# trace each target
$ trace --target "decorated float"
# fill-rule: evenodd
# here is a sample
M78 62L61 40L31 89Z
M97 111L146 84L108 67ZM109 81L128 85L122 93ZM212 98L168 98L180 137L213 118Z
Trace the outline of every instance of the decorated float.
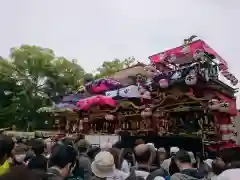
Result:
M176 145L180 146L185 143L186 149L194 148L196 142L206 149L217 150L220 148L230 148L235 146L235 141L236 135L234 125L231 119L237 114L235 97L236 89L232 87L237 85L238 81L235 76L228 71L228 64L210 47L202 40L191 41L194 37L184 40L184 44L178 47L150 56L150 64L146 65L139 63L129 68L116 73L112 77L94 80L92 79L85 79L85 85L77 92L64 97L61 101L52 108L56 119L55 123L58 128L73 133L77 132L87 134L117 134L121 136L125 143L125 147L128 142L133 143L134 138L139 137L144 137L151 141L156 141L155 146L162 146L171 140L165 138L175 138L174 142L170 145ZM219 74L222 74L232 85L231 87L219 80ZM188 140L179 141L185 138L195 138L199 140L187 141ZM47 111L43 107L40 111ZM193 144L191 148L189 142Z

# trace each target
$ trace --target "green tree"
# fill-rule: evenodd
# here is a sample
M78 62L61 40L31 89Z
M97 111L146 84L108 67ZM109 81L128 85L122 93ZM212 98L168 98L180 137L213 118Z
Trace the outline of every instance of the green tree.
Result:
M97 75L96 73L95 78L97 78L106 77L112 75L117 72L129 67L135 64L136 62L135 58L133 57L129 57L123 60L117 59L115 59L111 61L104 61L102 65L97 69Z
M69 92L77 90L83 81L83 77L85 73L82 67L77 64L76 60L69 61L65 58L61 57L56 57L54 53L51 49L43 48L36 46L23 45L16 48L12 48L11 50L9 59L5 59L1 58L0 63L0 95L1 99L0 106L0 120L6 124L10 124L13 122L26 126L31 122L35 123L40 121L44 122L47 114L35 112L41 107L51 105L53 101L57 101L64 95Z

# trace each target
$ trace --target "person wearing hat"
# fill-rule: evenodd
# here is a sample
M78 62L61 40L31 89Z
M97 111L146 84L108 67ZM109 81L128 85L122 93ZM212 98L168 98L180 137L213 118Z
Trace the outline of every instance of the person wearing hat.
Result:
M162 162L161 167L167 171L168 172L169 172L169 168L172 160L172 157L176 156L175 155L179 150L179 148L177 147L171 147L170 150L170 158L166 159Z
M113 180L117 179L120 180L124 180L128 177L125 175L125 177L122 173L122 171L116 170L116 168L113 155L110 152L106 151L101 151L95 156L94 160L91 165L92 171L94 175L93 179L102 179Z
M91 180L92 178L91 163L91 159L88 157L87 152L90 146L90 144L87 140L83 139L80 139L76 144L77 148L79 152L78 162L79 164L79 171L83 172L82 177L82 179L87 180Z

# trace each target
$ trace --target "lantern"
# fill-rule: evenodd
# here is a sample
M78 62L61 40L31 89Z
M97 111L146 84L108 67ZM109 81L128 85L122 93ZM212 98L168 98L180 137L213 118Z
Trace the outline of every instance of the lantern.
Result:
M110 114L106 114L105 117L106 120L110 121L114 120L115 116L114 118L114 115Z
M147 118L151 116L152 114L152 110L150 108L146 108L145 110L141 112L141 115L143 118Z
M216 110L220 108L220 101L217 99L213 99L208 102L208 107L213 110Z
M162 88L167 88L169 85L169 83L167 79L163 79L159 80L159 86Z
M188 74L185 78L185 82L186 84L192 86L190 85L195 85L197 82L197 75L195 73L192 73Z
M228 112L229 110L229 103L225 102L221 102L223 103L220 103L219 110L221 112Z
M224 124L220 125L220 132L224 134L225 133L228 131L228 125Z
M223 134L222 137L223 142L224 141L228 141L231 137L233 135L229 134Z
M146 91L140 96L144 99L151 99L151 93L148 91Z

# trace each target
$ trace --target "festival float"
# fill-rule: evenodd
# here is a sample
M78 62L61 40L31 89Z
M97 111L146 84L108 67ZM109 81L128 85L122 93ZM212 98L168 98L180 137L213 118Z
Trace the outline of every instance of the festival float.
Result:
M237 85L238 81L235 76L228 71L228 63L202 40L197 40L193 41L194 35L191 38L184 40L184 44L178 47L150 56L150 64L146 65L139 63L131 67L118 72L111 77L94 80L92 79L85 79L85 85L77 92L63 97L62 101L54 106L54 114L56 118L55 122L57 127L71 133L96 134L117 134L122 137L123 146L129 146L134 143L135 139L140 137L155 143L155 147L162 146L169 146L176 145L189 150L200 147L204 150L210 150L214 151L224 148L230 148L235 147L236 134L234 125L231 118L237 115L235 92L236 94L236 89L232 87ZM219 74L223 75L231 84L232 86L226 84L219 80Z

